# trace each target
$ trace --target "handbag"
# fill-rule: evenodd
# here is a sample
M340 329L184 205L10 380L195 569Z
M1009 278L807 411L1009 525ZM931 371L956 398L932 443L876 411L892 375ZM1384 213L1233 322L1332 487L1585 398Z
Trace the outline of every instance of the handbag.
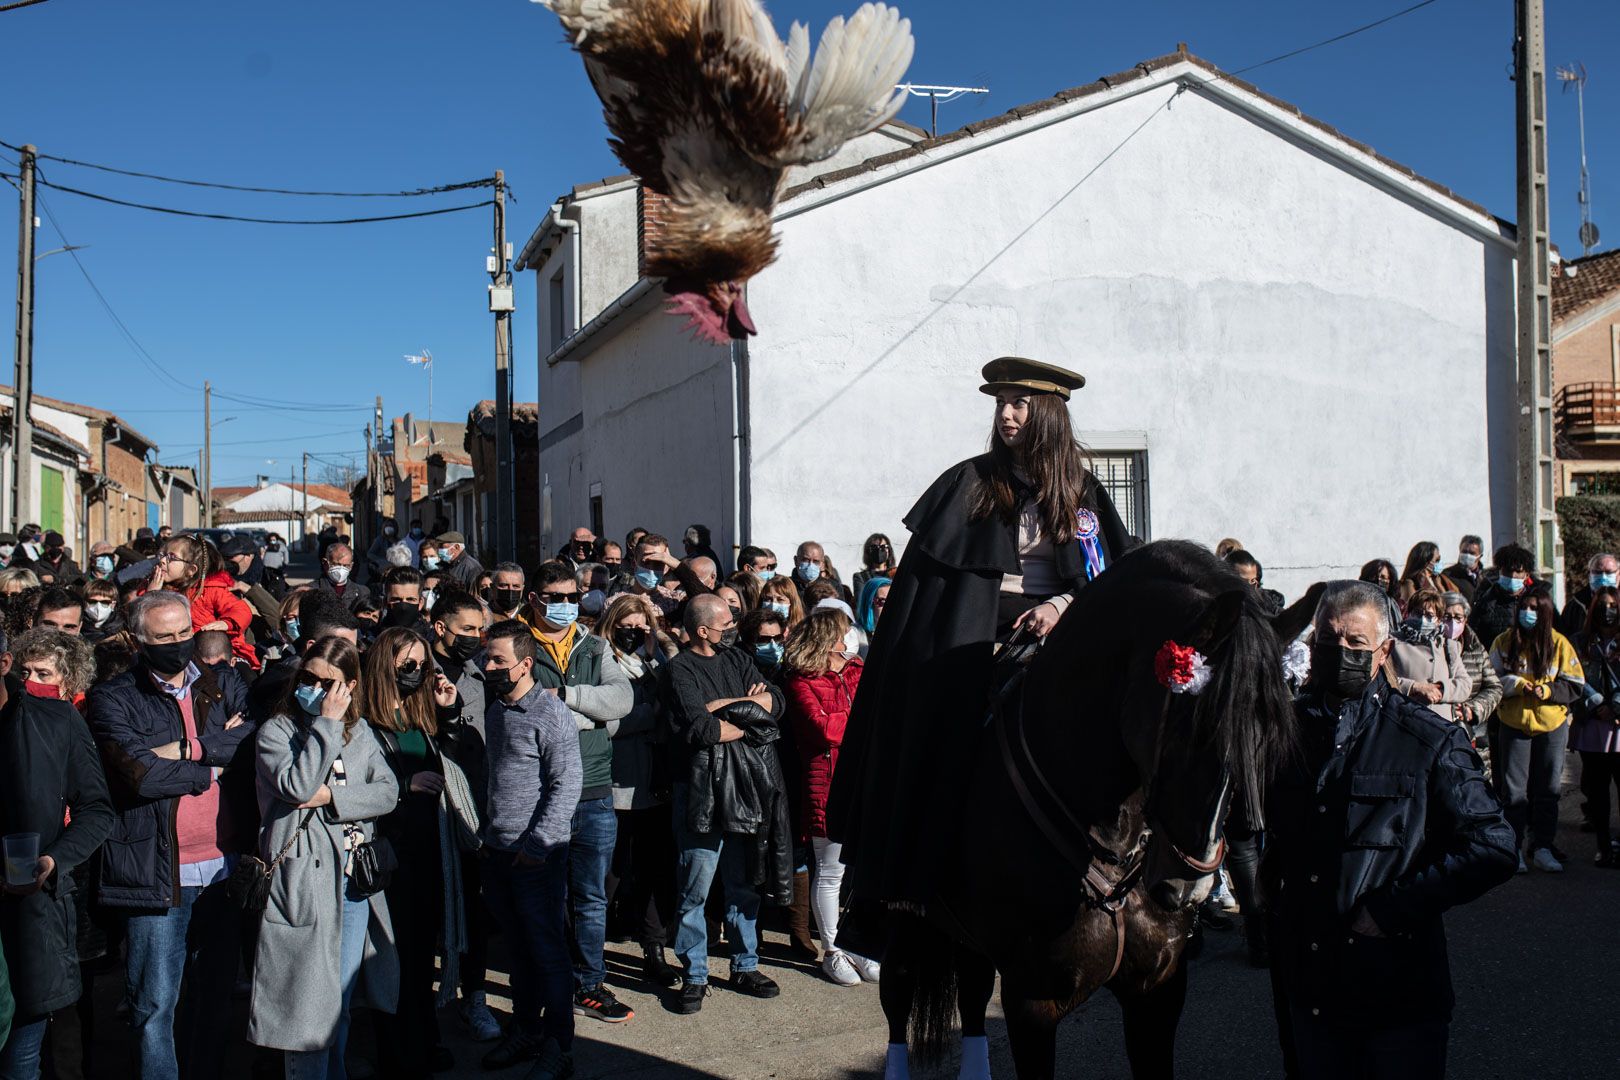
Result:
M350 879L353 893L359 897L368 897L381 891L387 887L398 864L397 856L390 841L384 837L377 837L353 849Z
M249 913L263 912L267 906L275 870L285 861L298 838L307 828L315 812L315 807L306 811L303 819L278 854L268 863L254 855L243 856L237 862L226 882L226 896L243 911Z

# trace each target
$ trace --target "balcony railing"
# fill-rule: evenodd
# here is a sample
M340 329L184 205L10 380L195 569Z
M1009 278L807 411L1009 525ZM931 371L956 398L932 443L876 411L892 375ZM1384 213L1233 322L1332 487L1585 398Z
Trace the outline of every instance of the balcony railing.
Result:
M1557 422L1564 437L1574 442L1593 443L1620 443L1620 384L1604 382L1587 382L1567 385L1558 391L1555 400Z

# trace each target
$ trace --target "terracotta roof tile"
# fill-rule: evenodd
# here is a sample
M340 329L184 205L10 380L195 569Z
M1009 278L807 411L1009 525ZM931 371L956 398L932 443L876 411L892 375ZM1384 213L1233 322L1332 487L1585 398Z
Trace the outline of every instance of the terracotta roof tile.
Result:
M1566 261L1554 275L1552 285L1552 313L1554 322L1558 322L1586 308L1620 292L1620 249ZM1567 273L1570 269L1576 270L1572 277Z

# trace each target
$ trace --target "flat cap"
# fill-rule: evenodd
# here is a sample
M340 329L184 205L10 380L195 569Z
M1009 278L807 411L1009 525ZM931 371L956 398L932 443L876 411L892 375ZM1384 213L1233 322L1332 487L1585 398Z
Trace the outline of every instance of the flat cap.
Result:
M448 531L441 534L435 538L437 543L442 544L457 544L465 546L466 542L465 538L462 533L455 531Z
M65 539L61 533L56 531L47 531L44 536L44 546L49 547L60 547L65 545Z
M1071 391L1084 387L1085 377L1061 367L1021 357L1005 356L991 361L984 366L982 373L985 383L980 389L984 394L994 395L1004 389L1018 388L1043 393L1054 393L1068 401Z
M242 556L252 556L258 554L257 547L248 536L238 533L231 533L222 539L218 546L221 555L227 558Z

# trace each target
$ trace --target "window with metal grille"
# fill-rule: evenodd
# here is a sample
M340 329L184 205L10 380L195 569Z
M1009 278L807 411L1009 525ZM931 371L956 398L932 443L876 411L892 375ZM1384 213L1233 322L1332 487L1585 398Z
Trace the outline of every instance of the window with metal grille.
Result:
M1091 454L1091 468L1112 500L1122 519L1127 532L1145 541L1151 538L1150 527L1147 451L1114 452L1092 449Z

